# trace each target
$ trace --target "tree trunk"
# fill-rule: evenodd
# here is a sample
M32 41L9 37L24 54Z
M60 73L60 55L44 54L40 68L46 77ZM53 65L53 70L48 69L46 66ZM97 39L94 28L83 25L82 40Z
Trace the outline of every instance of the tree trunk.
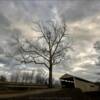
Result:
M49 88L52 88L52 64L50 64L49 73Z

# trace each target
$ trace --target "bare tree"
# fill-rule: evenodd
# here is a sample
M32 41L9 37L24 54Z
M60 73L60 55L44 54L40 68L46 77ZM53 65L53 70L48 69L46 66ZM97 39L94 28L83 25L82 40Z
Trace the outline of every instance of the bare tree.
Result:
M35 79L34 75L35 77L35 70L31 70L33 71L30 73L30 78L29 79L30 83L33 83Z
M16 40L16 51L14 55L12 56L18 61L20 61L20 63L25 63L25 64L34 62L35 64L39 64L44 66L48 69L49 73L49 87L52 88L52 74L53 66L55 66L65 59L66 54L68 50L71 46L71 42L70 39L71 39L68 33L68 28L64 22L62 22L59 24L55 23L51 21L47 21L49 22L41 23L35 23L35 28L33 28L34 30L37 34L37 36L30 39L25 37L24 36L22 39L20 35L13 38L14 39ZM14 43L11 44L14 46Z
M10 78L11 83L12 82L16 82L16 84L19 80L19 74L21 73L17 73L17 72L13 74L12 74Z

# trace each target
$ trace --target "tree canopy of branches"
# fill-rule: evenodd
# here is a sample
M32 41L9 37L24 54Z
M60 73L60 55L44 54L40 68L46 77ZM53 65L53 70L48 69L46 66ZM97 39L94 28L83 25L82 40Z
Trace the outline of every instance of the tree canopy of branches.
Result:
M16 51L13 56L15 59L21 63L25 63L25 64L29 63L33 63L42 65L46 67L48 69L49 73L49 87L52 88L52 74L53 66L55 66L65 59L66 54L68 50L71 46L71 39L68 33L68 29L67 25L63 22L60 23L60 24L52 22L53 21L46 21L48 22L40 23L35 23L34 26L33 31L35 31L37 35L36 36L36 37L31 38L21 37L20 35L12 38L15 39L16 43L16 46L15 45L13 42L12 45L16 47L16 49Z

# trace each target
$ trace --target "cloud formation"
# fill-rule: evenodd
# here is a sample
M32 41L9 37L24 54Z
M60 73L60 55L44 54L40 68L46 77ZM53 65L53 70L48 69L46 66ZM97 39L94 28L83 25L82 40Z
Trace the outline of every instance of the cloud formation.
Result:
M1 40L0 47L0 54L2 54L8 50L9 50L9 43L8 43L11 39L12 34L21 33L23 33L29 36L34 33L32 29L32 21L43 20L48 20L55 17L59 20L59 17L63 18L66 22L68 25L71 35L73 38L73 42L74 52L70 55L72 55L72 60L70 66L71 67L66 66L66 60L62 70L62 71L61 70L60 66L58 69L56 68L55 67L55 71L57 70L59 73L60 71L66 72L64 69L69 70L70 73L77 74L77 72L79 76L80 70L83 74L80 76L84 77L88 77L86 78L92 79L93 75L94 77L98 77L94 73L99 70L97 70L94 72L94 69L99 69L97 68L99 67L95 66L95 61L97 57L96 54L95 50L93 48L93 43L94 45L95 41L100 40L100 1L98 0L56 0L52 1L48 0L7 0L1 0L0 3L0 42ZM0 58L0 62L1 64L5 64L9 62L11 60L11 63L9 64L9 68L11 66L14 66L14 62L11 59L7 61L4 55L1 57ZM55 12L56 16L54 14Z

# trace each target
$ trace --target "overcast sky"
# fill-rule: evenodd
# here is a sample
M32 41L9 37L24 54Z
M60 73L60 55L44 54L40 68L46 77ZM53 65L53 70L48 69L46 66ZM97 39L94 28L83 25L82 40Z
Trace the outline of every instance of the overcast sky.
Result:
M62 66L61 64L60 67L54 68L55 71L54 76L56 77L60 77L60 75L68 72L69 73L86 79L95 81L99 80L99 75L95 74L100 72L100 70L99 66L95 66L95 62L97 59L97 54L92 45L96 42L94 41L100 40L100 0L0 0L0 71L1 75L5 70L5 74L9 74L12 72L16 69L14 65L15 62L12 59L5 57L4 52L9 49L9 45L8 41L12 40L11 39L11 35L14 34L19 33L23 33L27 35L28 36L30 36L35 33L32 30L32 21L45 20L51 19L54 18L61 18L65 20L69 28L70 33L73 38L73 42L74 52L71 53L72 61L71 60L69 65L65 62Z

